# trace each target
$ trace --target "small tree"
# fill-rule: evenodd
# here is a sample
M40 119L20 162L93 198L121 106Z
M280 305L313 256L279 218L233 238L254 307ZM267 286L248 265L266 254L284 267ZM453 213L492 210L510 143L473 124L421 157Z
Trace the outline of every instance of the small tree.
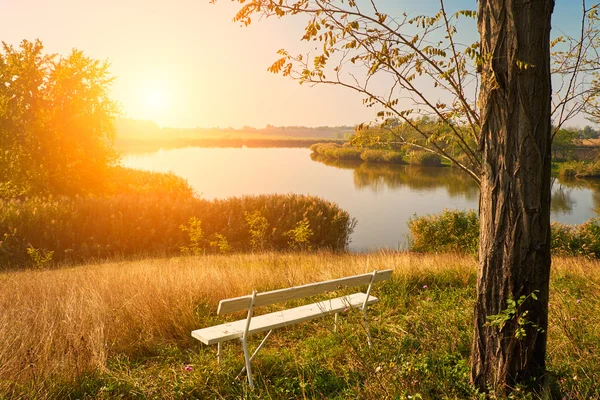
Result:
M250 243L254 251L264 251L267 239L267 232L269 225L268 220L264 217L260 211L255 211L251 213L245 212L246 221L249 227L250 239Z
M575 142L578 137L578 132L572 129L567 129L563 128L556 132L552 141L552 151L554 160L566 160L574 158Z
M312 248L310 244L310 239L314 234L310 227L310 223L307 218L297 223L296 227L284 233L284 237L285 236L289 238L288 245L293 250L310 251Z
M202 224L201 220L196 217L191 217L187 225L181 225L180 228L183 232L187 232L189 237L189 245L180 247L182 253L188 255L201 255L204 250L205 239L204 238L204 232L202 228Z

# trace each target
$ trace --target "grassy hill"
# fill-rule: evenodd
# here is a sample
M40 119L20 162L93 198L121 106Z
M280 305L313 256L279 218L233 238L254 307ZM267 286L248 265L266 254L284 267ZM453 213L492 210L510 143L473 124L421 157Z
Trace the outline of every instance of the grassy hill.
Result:
M477 263L473 258L449 254L427 255L388 252L367 254L269 254L189 257L104 263L52 270L25 271L0 274L0 398L133 398L166 399L255 397L260 398L335 398L398 399L481 398L469 384L468 377ZM370 321L374 347L368 350L360 312L352 310L342 316L338 334L331 333L332 317L275 331L253 364L257 388L250 394L244 380L233 381L244 362L240 344L234 341L224 345L224 362L216 364L216 346L208 348L190 337L191 330L225 321L215 313L219 299L251 293L251 289L268 290L375 270L393 267L395 272L392 281L376 285L373 294L382 300L370 310ZM551 290L548 364L551 374L552 398L584 399L600 397L600 361L600 263L582 258L554 258ZM251 348L255 347L263 337L251 337Z

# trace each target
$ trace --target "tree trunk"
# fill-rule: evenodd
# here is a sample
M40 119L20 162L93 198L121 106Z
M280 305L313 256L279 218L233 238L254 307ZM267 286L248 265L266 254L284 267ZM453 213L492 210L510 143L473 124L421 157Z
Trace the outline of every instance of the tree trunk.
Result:
M482 123L482 179L480 201L480 220L481 224L475 329L472 351L472 381L482 391L510 392L518 384L542 385L545 372L550 264L551 93L549 37L554 0L480 0L478 25L483 62L480 100ZM514 315L508 314L505 326L486 325L487 318L509 309L507 300L533 294L537 294L537 300L530 296L522 305L516 306Z

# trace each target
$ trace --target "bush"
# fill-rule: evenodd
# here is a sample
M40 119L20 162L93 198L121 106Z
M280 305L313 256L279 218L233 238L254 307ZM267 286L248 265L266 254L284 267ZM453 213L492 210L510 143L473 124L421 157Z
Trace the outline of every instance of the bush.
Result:
M441 157L437 154L431 152L423 151L412 151L410 154L409 161L410 165L429 166L441 166Z
M406 162L404 159L404 153L395 151L387 151L384 155L383 157L385 162L389 163L398 164L406 164Z
M570 162L565 162L559 165L558 172L560 176L568 177L589 178L596 177L600 177L600 161L591 162L581 161L568 161Z
M580 225L570 225L554 222L551 227L551 247L554 253L565 255L579 255L600 258L600 218L593 218L588 221Z
M411 250L421 252L455 252L476 254L478 249L479 239L479 218L475 211L444 210L443 213L411 218L408 223L410 232L412 236L411 241Z
M412 218L408 223L411 236L411 250L419 252L455 252L477 254L479 239L479 219L475 211L446 210L439 214ZM580 225L568 225L556 222L551 223L551 250L553 254L591 257L600 258L600 218L593 218Z

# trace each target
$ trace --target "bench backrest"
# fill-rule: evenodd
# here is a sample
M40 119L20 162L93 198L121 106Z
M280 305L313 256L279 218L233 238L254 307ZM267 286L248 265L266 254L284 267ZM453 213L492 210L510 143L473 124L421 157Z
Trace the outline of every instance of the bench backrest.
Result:
M282 289L259 293L256 294L253 307L268 305L303 298L314 296L329 291L334 291L346 287L361 286L390 279L392 274L392 269L377 271L373 279L373 273L369 273L320 282ZM252 295L248 295L235 298L226 299L220 301L217 314L225 314L248 309L250 306Z

